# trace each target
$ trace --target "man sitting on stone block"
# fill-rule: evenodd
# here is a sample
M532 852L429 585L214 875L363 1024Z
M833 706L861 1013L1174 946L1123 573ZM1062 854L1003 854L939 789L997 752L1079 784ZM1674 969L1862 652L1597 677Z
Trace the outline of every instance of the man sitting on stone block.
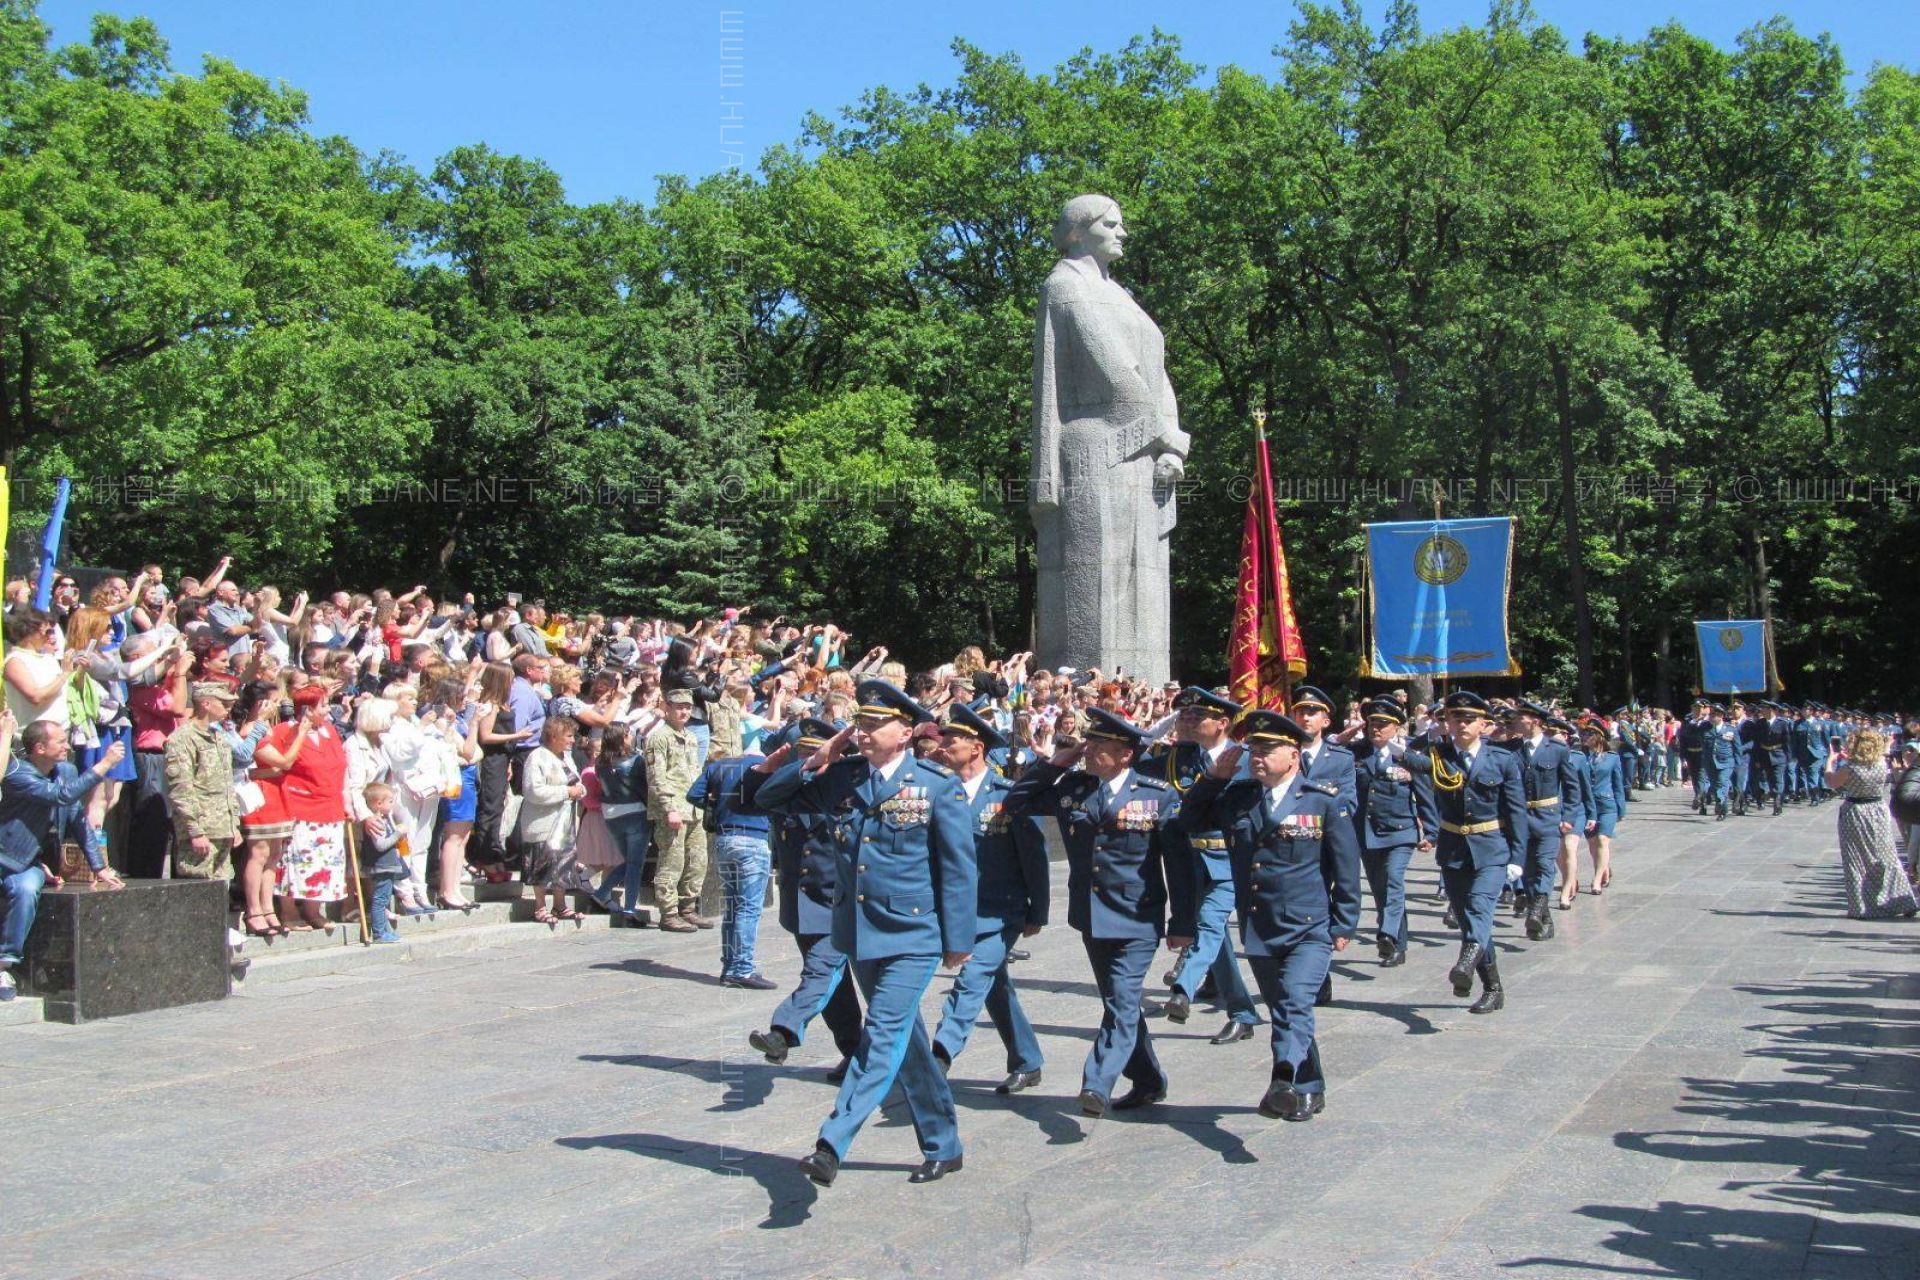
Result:
M29 724L21 735L21 754L11 760L0 786L0 898L4 898L4 917L0 919L0 1001L13 999L18 989L10 968L20 962L37 912L39 893L50 884L57 888L62 882L57 872L63 837L76 820L85 797L124 757L124 748L115 742L92 768L82 773L67 761L68 747L65 730L53 721L43 720ZM85 849L98 888L122 888L122 882L97 850ZM0 715L0 739L11 741L16 723L11 714Z

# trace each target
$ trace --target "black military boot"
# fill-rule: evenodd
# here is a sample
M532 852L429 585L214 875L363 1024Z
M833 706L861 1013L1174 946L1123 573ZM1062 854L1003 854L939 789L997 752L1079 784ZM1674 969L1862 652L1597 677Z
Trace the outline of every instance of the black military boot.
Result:
M1459 956L1448 974L1456 997L1465 997L1472 993L1473 977L1482 954L1480 945L1471 941L1463 942Z
M1469 1007L1469 1012L1475 1014L1489 1014L1504 1008L1504 991L1497 969L1497 963L1493 955L1489 954L1479 958L1477 969L1483 983L1483 995Z
M1530 913L1531 907L1532 895L1522 891L1514 891L1512 895L1512 916L1517 919L1526 917Z
M1529 920L1534 932L1529 934L1539 940L1547 940L1554 937L1556 930L1551 907L1552 894L1544 894L1537 897L1535 915Z

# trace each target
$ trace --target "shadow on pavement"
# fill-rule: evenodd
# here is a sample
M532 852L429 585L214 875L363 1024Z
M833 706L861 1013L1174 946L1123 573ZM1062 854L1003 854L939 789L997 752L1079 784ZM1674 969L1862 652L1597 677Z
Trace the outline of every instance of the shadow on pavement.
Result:
M556 1145L576 1150L613 1149L706 1171L729 1179L749 1179L763 1188L768 1200L766 1218L758 1224L761 1229L784 1229L807 1222L820 1191L796 1166L794 1157L649 1133L623 1133L560 1138ZM842 1170L889 1167L877 1165L845 1163Z

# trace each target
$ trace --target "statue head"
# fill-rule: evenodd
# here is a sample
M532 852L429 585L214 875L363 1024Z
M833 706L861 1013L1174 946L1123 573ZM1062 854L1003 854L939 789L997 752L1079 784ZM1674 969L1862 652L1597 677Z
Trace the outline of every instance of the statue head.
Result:
M1097 194L1083 194L1073 198L1067 203L1054 227L1052 240L1056 250L1066 257L1090 256L1103 268L1122 255L1126 231L1119 206L1112 198Z

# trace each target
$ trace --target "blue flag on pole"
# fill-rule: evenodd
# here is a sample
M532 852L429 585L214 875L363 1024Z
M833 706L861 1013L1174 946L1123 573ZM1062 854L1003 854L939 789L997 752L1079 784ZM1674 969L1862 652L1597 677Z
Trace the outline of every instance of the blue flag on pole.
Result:
M1505 517L1368 524L1368 590L1371 630L1364 675L1375 678L1419 676L1521 675L1509 649L1508 596L1512 547L1512 521Z
M1701 676L1701 692L1720 694L1764 693L1776 688L1771 662L1771 647L1767 623L1763 620L1729 620L1725 621L1696 621L1695 626Z
M57 576L57 561L63 533L63 526L71 489L70 478L63 477L58 480L53 508L43 533L41 561L34 598L34 607L42 612L50 609L53 586Z

